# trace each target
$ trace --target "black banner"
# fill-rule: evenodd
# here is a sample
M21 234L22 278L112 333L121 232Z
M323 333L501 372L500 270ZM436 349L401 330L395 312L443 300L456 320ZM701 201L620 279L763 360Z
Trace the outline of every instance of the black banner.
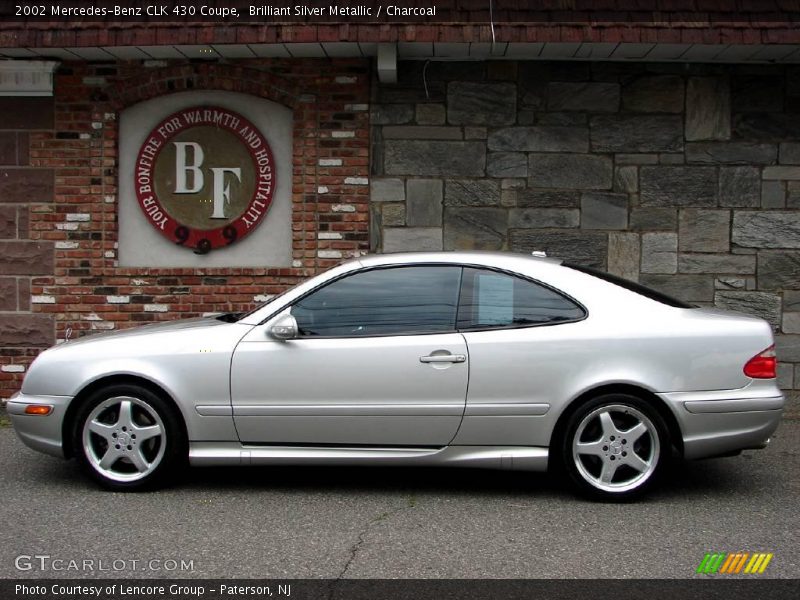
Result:
M718 600L793 600L800 597L800 580L750 579L725 579L721 575L702 579L680 580L372 580L309 580L295 579L273 580L124 580L102 579L48 580L0 580L0 598L7 600L250 600L256 599L295 600L606 600Z
M776 2L772 0L749 0L745 2L706 2L651 0L629 0L613 2L593 2L589 0L539 0L532 2L515 0L0 0L0 22L51 22L61 27L88 22L145 22L183 24L209 22L226 24L323 23L373 23L377 24L408 23L478 23L482 24L549 23L597 24L602 23L649 23L653 24L686 23L696 24L735 23L794 23L800 20L800 6L795 2Z

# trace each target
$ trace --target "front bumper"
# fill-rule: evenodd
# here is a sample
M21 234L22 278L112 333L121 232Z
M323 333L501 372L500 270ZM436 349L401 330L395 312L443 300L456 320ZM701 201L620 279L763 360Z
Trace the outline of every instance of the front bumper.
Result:
M681 428L683 438L684 458L691 459L712 457L748 449L764 448L780 422L785 402L784 396L773 386L749 386L738 390L663 393L658 395L669 405Z
M34 396L17 393L10 398L7 404L7 411L17 434L26 445L35 450L58 457L64 457L62 434L62 427L68 404L72 400L72 396ZM32 404L42 404L52 406L52 411L47 415L33 415L25 414L25 408Z

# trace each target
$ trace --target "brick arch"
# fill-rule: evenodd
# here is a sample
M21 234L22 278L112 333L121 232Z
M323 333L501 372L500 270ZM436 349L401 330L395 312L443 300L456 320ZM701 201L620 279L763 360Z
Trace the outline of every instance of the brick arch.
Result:
M296 83L267 70L250 66L218 64L200 64L187 63L160 68L148 69L131 77L119 79L106 90L109 103L116 112L129 106L161 96L179 92L198 90L226 91L246 94L273 101L292 109L299 103L302 92Z

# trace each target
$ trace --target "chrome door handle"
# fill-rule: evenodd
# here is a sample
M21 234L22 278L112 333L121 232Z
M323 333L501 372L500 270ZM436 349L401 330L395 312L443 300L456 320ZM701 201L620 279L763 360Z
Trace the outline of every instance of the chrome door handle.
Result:
M461 363L466 362L466 356L462 354L449 354L447 355L433 355L423 356L419 359L421 363Z

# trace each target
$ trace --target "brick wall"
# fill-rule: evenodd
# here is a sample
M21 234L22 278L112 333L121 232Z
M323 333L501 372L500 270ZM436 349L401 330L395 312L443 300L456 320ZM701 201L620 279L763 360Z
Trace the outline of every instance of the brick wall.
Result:
M538 62L437 63L401 62L398 85L373 88L371 209L373 250L458 249L471 248L528 252L535 249L620 274L697 304L743 311L766 318L775 328L780 363L778 380L783 389L800 389L800 71L797 67Z
M28 365L39 351L63 338L68 327L73 329L73 337L96 331L123 328L148 322L200 315L207 312L247 310L260 300L368 248L369 63L361 60L252 60L230 65L161 61L100 64L64 63L56 74L54 98L0 99L0 290L0 397L7 397L17 389ZM180 269L122 268L117 265L117 112L131 104L165 94L192 89L236 91L283 103L294 111L292 202L293 268Z

